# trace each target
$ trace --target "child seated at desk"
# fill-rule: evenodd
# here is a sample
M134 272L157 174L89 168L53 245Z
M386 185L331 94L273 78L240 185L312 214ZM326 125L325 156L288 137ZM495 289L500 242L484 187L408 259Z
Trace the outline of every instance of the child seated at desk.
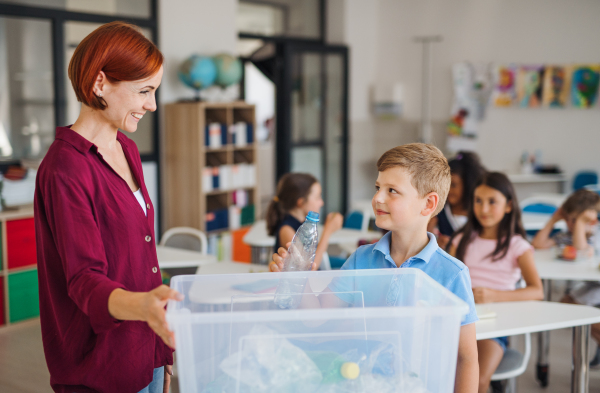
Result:
M502 173L492 172L485 175L476 185L473 204L466 225L455 234L450 246L450 254L463 261L469 269L475 302L480 303L532 300L543 300L543 287L536 268L533 255L533 248L525 239L526 235L521 220L515 192L510 180ZM508 342L507 337L477 341L479 364L479 392L484 393L488 390L491 379L502 359ZM520 289L514 289L522 276L528 286Z
M537 233L533 241L534 247L540 249L550 248L554 246L562 247L572 246L575 251L572 259L578 256L589 258L594 256L594 235L600 203L600 195L590 190L581 189L574 192L553 215L544 228ZM560 302L576 304L582 304L596 307L600 306L600 282L584 282L577 286L563 297ZM567 232L560 232L555 235L551 236L554 225L561 220L565 220L567 227ZM600 324L592 324L591 329L591 335L598 344L600 343ZM600 365L600 344L590 365L594 367Z
M451 183L446 203L444 207L437 216L433 217L428 225L428 230L437 236L438 245L445 249L450 239L455 232L464 226L467 221L467 216L472 204L473 192L476 183L485 172L484 168L481 164L479 157L476 153L460 151L453 159L449 161L449 165L451 172Z
M573 246L578 256L590 257L594 255L593 238L593 232L598 221L597 217L600 204L600 195L590 190L580 189L571 194L561 207L555 211L551 218L544 227L535 236L532 242L533 246L537 249L546 249L556 246L560 247L569 246ZM567 232L560 232L552 236L552 232L555 224L561 220L565 220L567 228Z
M308 212L313 211L318 213L324 204L322 197L322 189L320 184L314 176L304 173L288 173L281 178L277 187L277 193L269 205L266 216L268 235L276 237L275 252L281 246L291 242L296 232L305 220ZM330 213L326 218L318 246L312 270L318 270L324 254L328 248L330 235L343 227L343 216L339 213Z

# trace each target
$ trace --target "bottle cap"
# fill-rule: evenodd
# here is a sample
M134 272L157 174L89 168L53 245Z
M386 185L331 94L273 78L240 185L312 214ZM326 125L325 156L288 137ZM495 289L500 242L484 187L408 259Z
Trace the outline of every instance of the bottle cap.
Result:
M341 366L340 373L345 379L353 380L357 378L360 374L360 368L358 364L353 362L346 362Z
M306 217L306 220L319 223L319 214L315 212L311 211L310 211Z

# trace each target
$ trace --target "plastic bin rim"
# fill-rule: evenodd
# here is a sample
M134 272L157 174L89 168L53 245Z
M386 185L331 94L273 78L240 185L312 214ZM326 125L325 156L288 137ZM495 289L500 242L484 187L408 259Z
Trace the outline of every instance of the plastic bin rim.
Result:
M344 270L316 271L290 272L281 272L277 273L273 272L257 273L227 274L199 275L184 275L174 276L171 280L170 288L176 289L178 283L183 282L207 280L213 282L220 277L225 277L240 276L247 277L250 275L257 279L280 279L292 276L300 276L308 278L331 277L331 278L340 277L373 276L413 275L417 276L442 292L456 305L464 305L468 308L467 304L456 295L421 270L414 268L398 268L394 269L388 268L382 269L366 269ZM169 306L167 310L176 308L176 302L169 300ZM201 280L197 279L202 276Z
M427 318L445 316L454 316L460 319L467 314L469 310L467 304L461 301L463 305L424 307L411 307L407 306L387 307L352 308L324 309L280 310L256 311L205 313L196 313L173 311L167 311L166 316L168 322L175 325L181 323L206 324L227 323L297 321L353 319L360 318L381 318L414 317Z

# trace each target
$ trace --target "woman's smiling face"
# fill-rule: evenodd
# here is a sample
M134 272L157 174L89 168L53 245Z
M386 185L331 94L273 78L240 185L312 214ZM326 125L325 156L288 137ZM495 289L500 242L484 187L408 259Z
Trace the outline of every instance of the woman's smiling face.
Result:
M101 89L94 93L100 93L107 104L107 108L100 112L113 127L132 133L136 131L139 122L147 111L154 112L157 107L155 93L161 82L163 74L163 69L162 65L158 72L152 76L146 79L134 81L127 81L112 83L105 79Z

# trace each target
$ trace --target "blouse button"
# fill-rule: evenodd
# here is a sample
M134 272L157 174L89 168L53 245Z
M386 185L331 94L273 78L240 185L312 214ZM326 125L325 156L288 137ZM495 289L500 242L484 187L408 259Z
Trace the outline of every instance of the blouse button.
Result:
M150 242L151 240L151 236L147 235L145 238L146 243L147 242Z
M149 210L150 208L151 207L149 203L146 204L148 205L146 205Z
M158 270L157 267L153 267L152 270L153 273L157 273Z

